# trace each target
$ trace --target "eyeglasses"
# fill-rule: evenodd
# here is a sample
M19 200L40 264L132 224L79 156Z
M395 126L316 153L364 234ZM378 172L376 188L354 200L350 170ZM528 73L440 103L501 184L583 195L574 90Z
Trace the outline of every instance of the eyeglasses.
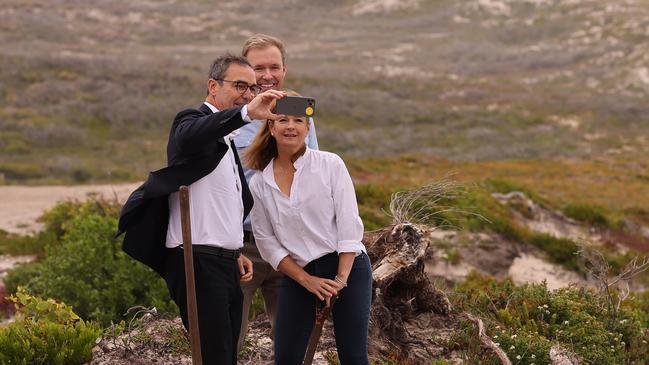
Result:
M216 79L216 81L220 81L232 83L234 88L242 95L248 90L254 95L258 95L261 92L262 88L256 84L250 85L247 83L243 81L236 81L221 79Z

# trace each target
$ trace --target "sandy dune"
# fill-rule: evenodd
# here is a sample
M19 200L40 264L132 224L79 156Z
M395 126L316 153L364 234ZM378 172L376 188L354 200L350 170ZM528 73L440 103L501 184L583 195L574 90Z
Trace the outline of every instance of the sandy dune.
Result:
M124 201L128 196L140 183L127 183L129 184L106 185L53 186L0 186L0 229L15 233L25 234L39 230L41 225L35 221L41 215L43 211L52 207L59 201L71 199L84 199L88 194L97 193L109 198L116 196L120 201Z

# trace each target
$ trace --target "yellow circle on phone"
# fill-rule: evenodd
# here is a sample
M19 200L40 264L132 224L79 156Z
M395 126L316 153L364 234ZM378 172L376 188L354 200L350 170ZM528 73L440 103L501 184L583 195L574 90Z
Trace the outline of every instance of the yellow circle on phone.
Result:
M314 110L313 109L312 107L307 107L305 111L306 115L309 116L313 115Z

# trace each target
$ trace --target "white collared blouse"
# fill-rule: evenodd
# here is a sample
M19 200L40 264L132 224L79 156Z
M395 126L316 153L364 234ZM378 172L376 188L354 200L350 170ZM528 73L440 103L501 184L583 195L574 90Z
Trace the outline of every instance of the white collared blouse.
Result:
M309 149L307 146L305 153L294 162L295 172L289 198L280 190L274 179L274 160L270 162L263 171L258 171L251 179L250 188L254 198L254 205L251 212L253 233L262 258L271 264L276 271L281 260L289 255L302 267L314 260L332 252L354 252L358 254L367 251L362 243L363 233L363 224L359 214L353 183L342 159L333 153Z

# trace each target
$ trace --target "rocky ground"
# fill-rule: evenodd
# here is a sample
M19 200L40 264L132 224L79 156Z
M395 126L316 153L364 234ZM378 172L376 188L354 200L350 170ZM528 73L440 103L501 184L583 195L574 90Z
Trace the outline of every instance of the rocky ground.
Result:
M148 315L139 321L137 330L123 334L116 338L109 335L102 337L93 351L93 360L86 365L137 365L160 364L165 365L192 364L185 332L180 319L169 320L152 315ZM245 346L239 357L239 365L273 365L272 348L272 343L270 339L270 328L266 317L263 313L251 322ZM335 353L335 341L333 335L331 322L327 322L317 351L314 357L313 365L329 365L327 357Z

